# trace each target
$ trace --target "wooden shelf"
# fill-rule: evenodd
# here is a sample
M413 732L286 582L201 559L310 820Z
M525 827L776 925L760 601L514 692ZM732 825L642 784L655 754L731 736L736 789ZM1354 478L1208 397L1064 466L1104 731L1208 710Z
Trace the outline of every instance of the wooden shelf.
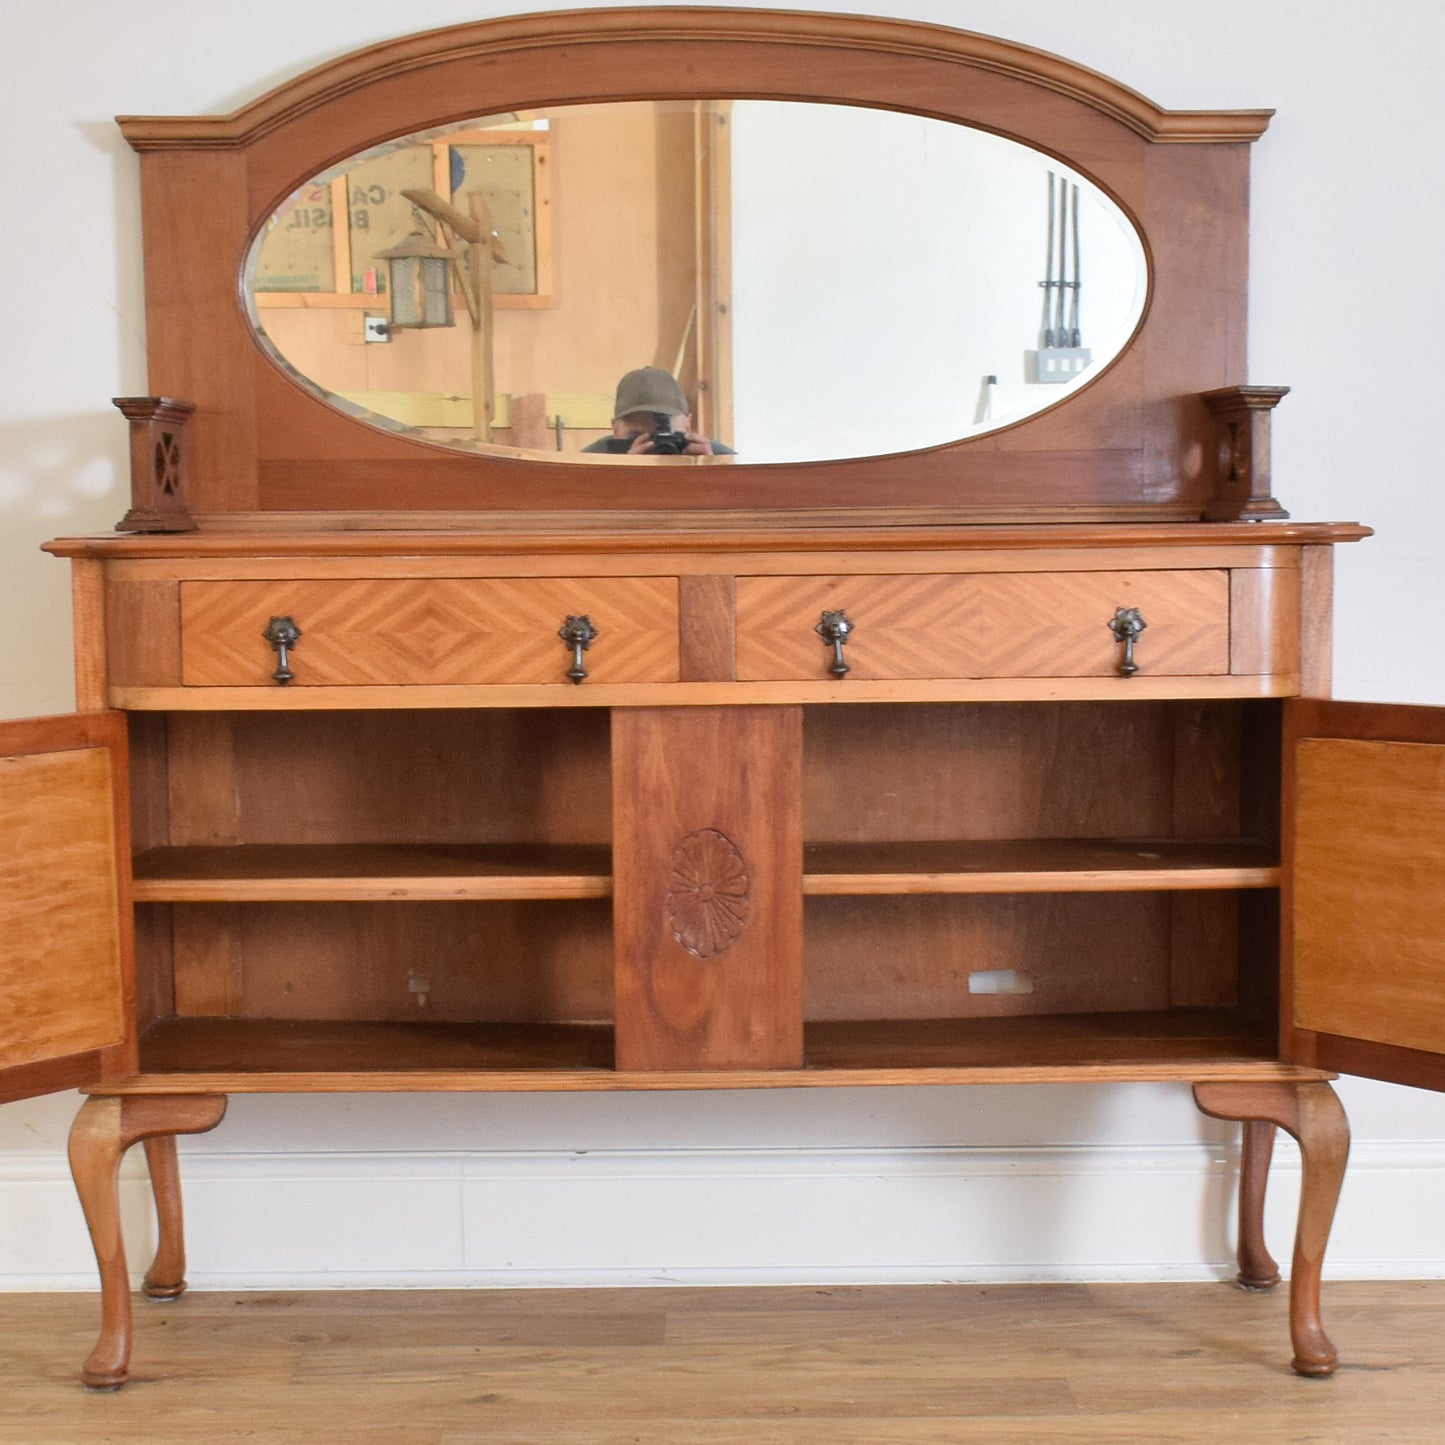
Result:
M106 1085L108 1092L160 1093L187 1090L235 1093L300 1092L663 1090L973 1083L1159 1081L1329 1077L1322 1071L1278 1063L1273 1039L1262 1026L1232 1010L1174 1010L1046 1017L939 1020L861 1020L806 1025L806 1064L803 1069L617 1071L613 1066L613 1029L607 1024L286 1021L212 1018L168 1019L151 1028L141 1042L140 1075Z
M806 1025L805 1048L810 1067L843 1070L1025 1067L1034 1070L1153 1065L1189 1066L1203 1061L1272 1059L1276 1054L1275 1038L1258 1022L1226 1009L1184 1009L1123 1012L952 1019L827 1021Z
M1047 839L909 843L813 844L805 849L804 893L813 896L997 893L1109 892L1208 890L1279 887L1280 875L1277 853L1257 843L1167 840Z
M228 847L162 847L141 852L134 860L134 897L137 902L387 901L412 900L592 899L612 896L610 851L606 846L492 845L458 846L396 845L251 845Z
M250 845L227 847L162 847L141 852L134 860L134 897L137 902L200 902L598 899L612 896L610 851L606 846L490 845L457 846L393 845ZM1270 850L1254 843L1071 839L871 844L813 844L805 849L804 893L811 896L1215 890L1278 887L1279 867Z
M307 1021L221 1018L171 1018L152 1027L141 1040L141 1064L146 1073L200 1072L236 1076L295 1073L345 1075L384 1072L567 1072L612 1069L613 1032L610 1024Z

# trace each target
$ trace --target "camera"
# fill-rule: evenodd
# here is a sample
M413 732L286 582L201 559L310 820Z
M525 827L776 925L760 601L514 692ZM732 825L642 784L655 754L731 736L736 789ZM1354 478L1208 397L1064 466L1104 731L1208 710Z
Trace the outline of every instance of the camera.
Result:
M653 417L655 425L650 435L651 453L655 455L679 455L683 453L688 444L687 434L673 429L670 415L663 413L654 413Z

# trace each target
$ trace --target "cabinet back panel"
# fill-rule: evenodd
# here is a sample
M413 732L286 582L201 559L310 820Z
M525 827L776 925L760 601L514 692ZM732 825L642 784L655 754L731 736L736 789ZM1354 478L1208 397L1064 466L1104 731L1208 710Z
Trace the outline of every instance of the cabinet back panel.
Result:
M187 846L257 843L325 843L610 842L611 810L607 714L602 710L478 710L171 714L170 719L170 843Z
M1275 890L1250 892L1240 896L1240 962L1239 989L1241 1006L1248 1016L1260 1020L1272 1035L1279 1027L1281 972L1281 912L1280 893Z
M136 1010L138 1026L143 1031L158 1020L168 1017L175 1012L175 978L176 974L171 913L167 908L141 904L134 907L136 968Z
M847 842L1050 837L1233 837L1240 830L1240 704L1125 702L956 705L886 705L809 709L805 719L804 812L807 841Z
M136 851L163 845L169 838L169 791L167 776L170 719L163 713L132 712L126 716L129 751L131 842Z
M811 1021L875 1018L933 1018L1155 1010L1177 1006L1230 1007L1237 996L1237 898L1231 893L1196 895L1177 913L1176 895L1162 894L1056 894L815 898L808 901L805 924L805 1017ZM1188 946L1175 947L1176 935L1188 936Z
M1240 1001L1246 989L1240 979L1242 937L1239 918L1246 899L1253 900L1254 890L1239 893L1180 892L1171 896L1170 1003L1172 1007L1220 1007Z
M131 845L137 852L166 843L170 828L167 770L169 719L160 713L132 713L127 716L129 743ZM136 1007L138 1024L141 1030L174 1012L174 966L170 913L139 904L135 909L136 957Z
M605 901L527 902L327 903L172 905L176 956L175 1005L178 1016L394 1021L609 1021L612 1013L612 956L609 906Z

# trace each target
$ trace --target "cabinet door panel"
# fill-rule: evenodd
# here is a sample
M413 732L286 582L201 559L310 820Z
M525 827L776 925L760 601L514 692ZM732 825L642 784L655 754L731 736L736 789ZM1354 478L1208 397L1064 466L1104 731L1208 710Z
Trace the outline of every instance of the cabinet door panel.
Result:
M1394 1081L1445 1089L1445 710L1302 701L1287 710L1285 802L1287 840L1286 953L1285 1052L1304 1062Z
M93 1083L132 1064L133 953L128 871L119 861L128 855L124 718L118 713L0 723L0 1100Z

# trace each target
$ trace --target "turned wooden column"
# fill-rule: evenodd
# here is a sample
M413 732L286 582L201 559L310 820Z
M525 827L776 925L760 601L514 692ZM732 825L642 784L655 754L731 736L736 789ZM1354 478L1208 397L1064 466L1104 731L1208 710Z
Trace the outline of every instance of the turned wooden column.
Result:
M219 1095L167 1095L97 1096L85 1100L72 1126L69 1143L70 1166L96 1254L100 1276L102 1321L99 1340L82 1368L82 1382L94 1389L117 1389L127 1380L133 1330L129 1273L125 1258L119 1204L119 1170L124 1154L136 1141L157 1139L168 1141L148 1151L159 1225L159 1240L155 1263L147 1275L146 1292L156 1298L173 1298L184 1290L184 1253L179 1181L175 1164L174 1135L207 1131L218 1124L226 1111L227 1098Z
M1197 1083L1193 1088L1196 1104L1205 1115L1252 1125L1262 1124L1284 1128L1300 1145L1303 1169L1298 1220L1290 1280L1290 1324L1295 1370L1306 1377L1333 1374L1339 1355L1323 1329L1320 1316L1320 1284L1325 1247L1343 1181L1349 1146L1349 1130L1344 1111L1329 1082L1258 1081ZM1263 1157L1262 1135L1257 1131L1246 1139L1246 1158L1249 1168L1249 1209L1262 1212L1263 1183L1258 1176ZM1257 1231L1247 1246L1241 1238L1241 1274L1263 1271L1263 1237Z

